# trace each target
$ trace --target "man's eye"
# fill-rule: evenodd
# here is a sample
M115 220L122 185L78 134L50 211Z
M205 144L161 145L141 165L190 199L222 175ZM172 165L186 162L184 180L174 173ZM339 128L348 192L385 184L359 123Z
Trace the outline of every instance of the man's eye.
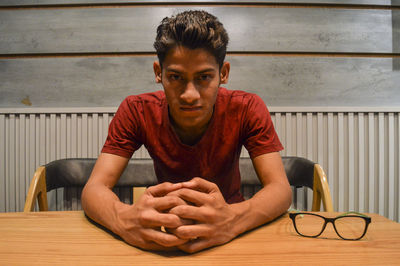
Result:
M210 80L211 78L211 76L209 75L200 75L199 78L199 80L204 81Z
M170 76L169 74L169 78L174 81L180 80L181 79L180 75L175 74L171 74Z

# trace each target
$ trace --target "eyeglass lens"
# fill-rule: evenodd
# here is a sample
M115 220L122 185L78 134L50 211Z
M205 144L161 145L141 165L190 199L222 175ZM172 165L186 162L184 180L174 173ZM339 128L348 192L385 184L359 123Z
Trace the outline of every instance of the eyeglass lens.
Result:
M342 238L349 239L356 239L360 238L363 234L365 229L366 224L364 219L360 217L345 216L335 220L335 227L337 232Z
M313 237L319 235L323 229L323 228L325 221L323 218L318 216L305 214L300 214L295 217L295 219L296 227L299 234L306 236L309 236Z
M357 239L361 237L364 233L366 224L364 219L362 217L352 216L345 216L336 219L334 225L337 233L344 239ZM298 214L295 219L296 226L298 233L304 236L314 237L319 235L324 229L325 219L319 216L314 215L310 214Z

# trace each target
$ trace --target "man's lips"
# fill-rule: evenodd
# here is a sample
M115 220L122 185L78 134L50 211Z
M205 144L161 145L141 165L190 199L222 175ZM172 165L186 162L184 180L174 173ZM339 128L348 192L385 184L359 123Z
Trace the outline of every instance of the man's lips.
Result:
M200 106L182 106L181 105L180 110L189 112L198 111L202 109L202 107Z

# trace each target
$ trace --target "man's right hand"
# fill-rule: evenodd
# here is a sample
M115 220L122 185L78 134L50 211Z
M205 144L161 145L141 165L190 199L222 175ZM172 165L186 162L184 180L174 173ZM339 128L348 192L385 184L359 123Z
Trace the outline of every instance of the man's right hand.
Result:
M188 204L176 195L171 195L167 196L167 194L178 189L182 188L182 184L163 183L149 188L145 191L141 198L134 205L128 205L121 202L116 194L112 191L128 162L128 158L106 153L101 153L96 163L91 175L82 192L82 206L86 214L93 220L111 230L120 236L128 243L134 246L145 249L158 250L166 250L178 245L181 245L187 241L179 239L174 235L166 233L161 231L161 225L165 228L176 228L188 222L181 219L176 215L168 213L169 210L179 205Z
M167 233L160 230L163 225L166 228L176 228L188 222L180 219L177 215L168 213L169 210L179 205L186 204L186 202L176 196L165 196L169 193L182 187L182 184L163 183L158 185L148 188L141 197L138 202L132 205L128 205L120 202L116 203L117 224L115 226L113 231L119 235L128 243L134 246L149 250L167 250L174 249L175 246L184 244L187 240L181 239L172 234Z

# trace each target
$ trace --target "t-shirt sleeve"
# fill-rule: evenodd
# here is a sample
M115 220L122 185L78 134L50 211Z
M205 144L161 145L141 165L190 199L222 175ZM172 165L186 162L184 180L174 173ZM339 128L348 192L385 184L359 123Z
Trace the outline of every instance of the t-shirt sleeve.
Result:
M247 104L247 109L244 113L244 145L248 151L251 158L254 158L260 155L268 153L275 152L283 150L283 147L275 130L268 110L262 99L256 95L252 95Z
M135 150L139 149L141 147L142 143L140 135L140 119L138 113L141 110L138 110L139 105L138 105L133 101L129 101L127 97L121 104L118 109L115 115L110 124L108 131L108 135L104 145L101 152L113 154L128 158L131 158Z

